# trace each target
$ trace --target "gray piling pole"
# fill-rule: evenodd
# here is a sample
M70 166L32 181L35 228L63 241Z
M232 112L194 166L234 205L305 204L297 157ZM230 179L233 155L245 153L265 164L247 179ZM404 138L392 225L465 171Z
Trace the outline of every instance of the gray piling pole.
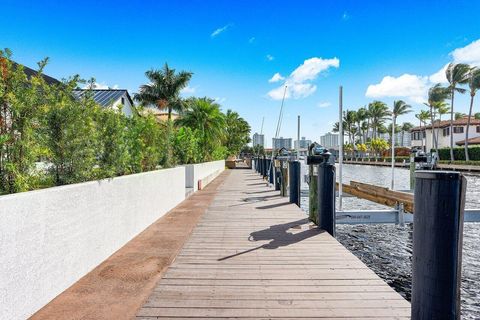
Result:
M300 170L301 166L299 161L290 161L289 164L289 191L290 203L294 203L298 205L300 208L300 191L301 177Z
M272 184L274 183L274 169L273 164L271 159L268 160L269 179L269 183Z
M415 197L413 233L412 282L411 317L413 320L434 319L460 319L460 294L464 207L465 201L466 180L459 172L437 171L416 171L415 176Z
M323 162L318 165L318 175L317 179L318 197L318 217L317 224L318 228L325 230L330 234L335 237L335 166L329 162L330 153L325 153Z
M281 166L280 168L281 174L280 173L281 181L280 187L281 187L280 191L280 195L283 197L287 197L288 195L288 161L286 160L281 160Z

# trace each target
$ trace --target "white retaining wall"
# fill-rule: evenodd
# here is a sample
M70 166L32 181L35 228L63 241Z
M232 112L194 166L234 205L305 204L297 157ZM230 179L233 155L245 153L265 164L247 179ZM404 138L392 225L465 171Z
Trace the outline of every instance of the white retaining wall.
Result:
M204 187L225 170L225 160L215 161L202 163L185 165L185 182L187 188L193 188L194 192L198 190L199 181L201 181L202 188Z
M0 196L0 319L26 319L94 268L168 211L185 199L185 167L173 168L97 181L4 196ZM217 166L204 165L207 171Z

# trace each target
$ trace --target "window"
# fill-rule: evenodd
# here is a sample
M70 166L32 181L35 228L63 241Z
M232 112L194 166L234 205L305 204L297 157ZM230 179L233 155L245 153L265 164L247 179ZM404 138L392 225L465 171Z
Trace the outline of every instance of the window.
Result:
M124 105L125 105L125 99L123 96L121 99L121 104Z
M477 126L476 128L476 132L479 133L480 133L480 126Z
M453 127L453 133L464 133L464 127Z
M448 127L446 128L444 128L443 131L443 136L449 136L450 134L450 128Z

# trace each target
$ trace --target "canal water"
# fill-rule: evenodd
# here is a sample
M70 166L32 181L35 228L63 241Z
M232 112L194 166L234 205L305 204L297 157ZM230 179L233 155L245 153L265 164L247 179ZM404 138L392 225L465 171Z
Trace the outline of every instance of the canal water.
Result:
M412 224L408 224L404 227L388 224L378 224L376 225L337 225L337 239L406 299L410 300L411 294L411 278L412 236L413 228ZM464 223L464 230L461 297L462 299L462 319L480 319L480 223ZM360 165L343 165L343 183L347 183L351 180L369 183L381 186L390 187L391 171L390 167L380 167ZM480 175L466 175L467 181L466 208L480 208ZM385 206L353 197L343 197L343 210L374 209L388 209ZM395 168L396 190L407 190L409 186L409 173L407 169ZM308 197L301 197L302 209L308 212ZM307 195L308 185L303 180L302 187L302 195ZM307 165L302 165L302 178L308 171Z

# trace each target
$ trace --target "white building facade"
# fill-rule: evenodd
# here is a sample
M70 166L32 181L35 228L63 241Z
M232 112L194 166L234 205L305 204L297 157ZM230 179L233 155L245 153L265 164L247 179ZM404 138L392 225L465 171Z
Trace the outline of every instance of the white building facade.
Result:
M320 145L328 149L338 149L339 145L339 134L329 132L324 135L320 136Z
M299 140L295 140L294 143L294 148L297 149L297 145L299 149L308 149L308 148L312 142L310 141L312 140L308 140L304 137L300 137L302 138Z
M265 147L264 135L262 134L255 133L253 136L252 141L253 147L259 145L263 147Z
M411 139L411 146L421 149L427 152L434 148L432 132L435 132L435 137L438 137L438 148L443 148L450 147L450 121L444 121L438 122L438 121L434 124L434 128L430 125L413 128L410 133ZM464 141L466 136L466 129L468 117L464 117L453 122L453 139L454 147L460 144L460 142ZM480 137L480 120L471 118L471 121L469 131L469 140Z
M292 149L292 138L285 138L281 137L279 138L272 138L272 146L273 148L278 150L279 149L284 148L289 150Z

